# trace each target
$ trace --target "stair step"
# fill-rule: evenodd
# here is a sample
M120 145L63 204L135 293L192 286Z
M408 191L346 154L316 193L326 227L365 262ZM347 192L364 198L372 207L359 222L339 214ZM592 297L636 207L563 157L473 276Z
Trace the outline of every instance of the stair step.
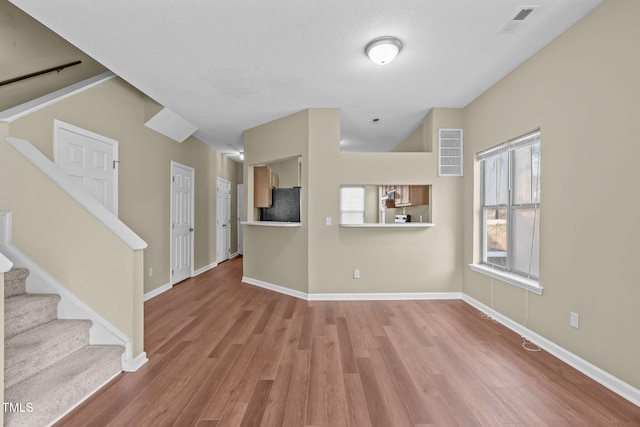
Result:
M12 337L20 333L56 319L57 315L57 305L61 296L54 294L21 294L5 299L5 339Z
M31 404L33 411L15 412L8 411L4 413L5 425L10 426L41 426L48 425L63 415L71 408L75 406L121 371L121 356L124 350L123 346L107 345L92 345L87 346L55 363L37 374L5 390L4 401L14 403Z
M17 295L25 293L25 287L26 279L29 274L29 270L25 268L15 268L5 273L4 278L5 294L5 298L8 298Z
M11 337L5 341L5 388L8 388L26 379L63 358L89 344L89 330L92 324L91 320L55 320Z

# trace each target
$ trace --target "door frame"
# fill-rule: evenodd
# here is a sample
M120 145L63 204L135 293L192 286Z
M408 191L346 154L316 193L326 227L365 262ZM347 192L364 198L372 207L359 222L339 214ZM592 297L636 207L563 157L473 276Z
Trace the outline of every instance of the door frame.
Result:
M230 215L231 199L231 182L228 180L221 177L217 177L216 184L216 248L216 264L227 260L231 258L230 245L231 247L231 219ZM225 184L228 188L229 192L228 204L229 216L227 225L228 229L225 233L229 234L229 247L227 250L227 258L220 260L217 255L218 239L221 237L218 232L218 195L221 182Z
M172 273L174 262L173 239L173 227L174 219L173 214L174 210L173 177L174 177L175 167L190 170L192 174L192 179L190 203L190 216L189 220L191 227L195 229L194 224L194 211L195 189L195 168L174 161L170 161L171 166L169 180L170 206L170 221L169 225L170 241L170 263L169 270L170 280L169 282L172 287L176 282ZM190 241L190 277L194 277L194 248L195 232L193 232Z
M111 146L114 164L112 170L113 196L112 204L113 206L113 214L118 218L118 212L119 170L118 141L62 121L58 119L53 119L53 154L54 162L57 166L60 160L58 156L61 135L59 134L62 129L82 136L87 138L94 139Z
M238 244L237 242L238 249L237 251L239 255L243 255L243 228L242 222L246 220L245 217L245 211L244 207L245 203L244 198L244 184L237 184L237 234Z

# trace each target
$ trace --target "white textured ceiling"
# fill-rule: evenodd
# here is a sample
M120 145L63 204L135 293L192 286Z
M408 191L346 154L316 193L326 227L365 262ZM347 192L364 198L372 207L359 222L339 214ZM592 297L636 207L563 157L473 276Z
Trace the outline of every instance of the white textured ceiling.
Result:
M389 0L180 0L10 0L16 5L84 51L144 93L198 127L196 137L222 151L231 153L242 150L242 131L306 108L340 108L342 112L342 138L344 151L388 151L417 128L432 107L463 107L598 5L602 0ZM402 41L404 47L394 62L383 66L374 65L364 54L364 47L372 38L393 35ZM539 5L514 34L499 34L498 30L524 6Z

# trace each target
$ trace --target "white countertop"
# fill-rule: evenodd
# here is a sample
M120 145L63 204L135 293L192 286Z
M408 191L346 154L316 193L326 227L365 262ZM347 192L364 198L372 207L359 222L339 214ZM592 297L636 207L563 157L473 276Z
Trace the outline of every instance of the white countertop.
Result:
M298 222L288 222L268 221L241 221L241 225L259 226L276 227L300 227L302 223Z
M425 228L432 227L436 224L431 223L411 222L406 223L375 223L353 224L340 224L340 227L355 228Z

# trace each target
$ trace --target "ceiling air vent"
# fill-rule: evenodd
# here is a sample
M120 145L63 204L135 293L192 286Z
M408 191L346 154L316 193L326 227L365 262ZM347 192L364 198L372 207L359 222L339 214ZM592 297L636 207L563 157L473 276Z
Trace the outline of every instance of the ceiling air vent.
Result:
M522 8L518 13L513 19L515 21L521 21L525 19L532 13L534 9L529 7L527 8Z
M524 6L520 7L515 16L505 23L498 31L498 33L512 33L516 31L525 19L531 15L538 6Z

